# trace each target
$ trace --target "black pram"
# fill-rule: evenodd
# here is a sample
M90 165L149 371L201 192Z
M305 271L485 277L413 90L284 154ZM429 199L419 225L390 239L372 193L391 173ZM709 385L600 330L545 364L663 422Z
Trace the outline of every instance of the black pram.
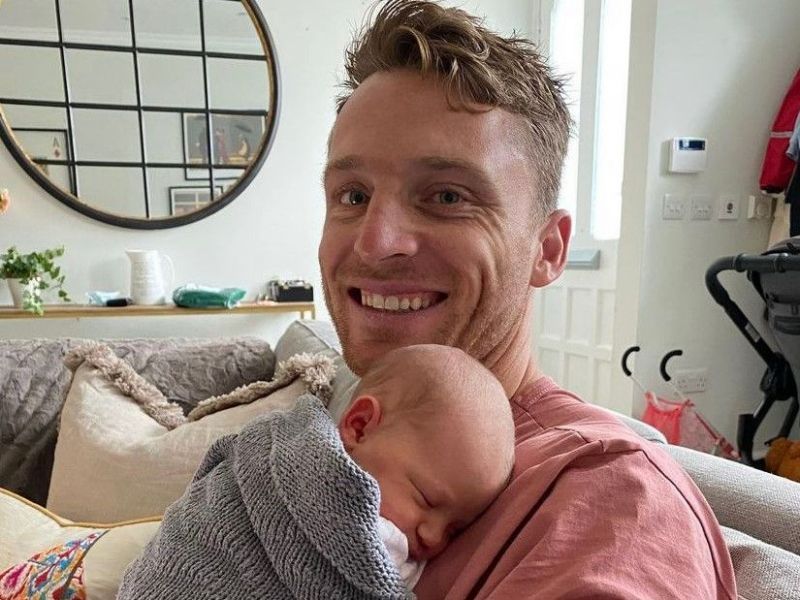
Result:
M737 439L738 448L744 462L764 470L764 459L753 459L753 442L756 432L774 403L778 401L789 401L789 407L782 426L776 437L788 437L798 414L797 383L800 379L800 237L793 237L775 245L762 255L743 254L719 259L710 266L706 274L706 284L712 296L720 305L768 366L759 386L765 398L753 414L746 413L739 416ZM774 337L777 350L773 350L728 294L717 278L722 271L744 272L766 303L766 321Z

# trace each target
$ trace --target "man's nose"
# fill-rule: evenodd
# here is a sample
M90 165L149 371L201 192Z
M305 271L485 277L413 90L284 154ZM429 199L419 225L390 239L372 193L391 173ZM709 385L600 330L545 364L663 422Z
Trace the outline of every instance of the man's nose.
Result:
M375 195L371 199L363 218L360 223L354 249L359 258L366 264L375 265L388 258L408 257L415 255L418 249L418 238L414 228L412 209L400 198L393 195Z

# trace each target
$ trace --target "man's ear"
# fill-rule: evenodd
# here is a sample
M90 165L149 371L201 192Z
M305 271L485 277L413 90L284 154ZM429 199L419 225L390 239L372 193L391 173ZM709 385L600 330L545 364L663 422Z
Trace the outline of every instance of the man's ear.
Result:
M382 417L381 405L375 397L370 395L362 395L352 401L339 422L339 432L345 448L347 452L360 443L377 428L381 421Z
M538 246L535 256L531 274L530 285L537 288L545 287L559 277L563 271L566 264L572 225L572 220L570 214L561 208L551 214L539 229L535 242Z

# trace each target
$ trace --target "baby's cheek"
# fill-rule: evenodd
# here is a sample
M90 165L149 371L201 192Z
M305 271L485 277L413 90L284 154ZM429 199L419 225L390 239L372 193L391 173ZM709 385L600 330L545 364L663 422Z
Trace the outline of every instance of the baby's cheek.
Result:
M386 498L382 498L380 508L380 516L390 521L401 530L407 533L408 530L413 529L413 513L408 506L405 506L403 502L396 499Z

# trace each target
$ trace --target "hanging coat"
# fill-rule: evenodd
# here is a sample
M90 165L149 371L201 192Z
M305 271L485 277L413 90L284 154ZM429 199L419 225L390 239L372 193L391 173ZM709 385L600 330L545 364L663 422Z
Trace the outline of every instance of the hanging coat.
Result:
M788 186L796 165L794 161L786 155L789 145L800 111L800 70L798 70L791 84L773 124L763 163L760 179L760 188L767 193L779 193L785 191Z

